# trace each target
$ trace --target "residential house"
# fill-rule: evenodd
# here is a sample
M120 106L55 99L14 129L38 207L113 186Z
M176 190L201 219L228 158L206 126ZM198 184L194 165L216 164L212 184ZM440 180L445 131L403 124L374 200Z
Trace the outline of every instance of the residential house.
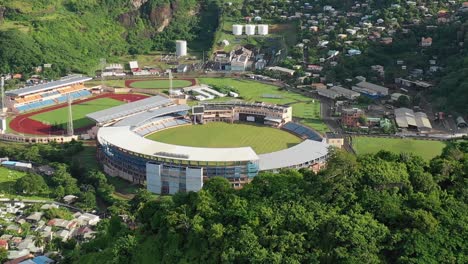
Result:
M295 70L292 70L287 68L276 66L272 67L269 67L267 68L268 70L278 72L285 75L293 76L295 72Z
M8 250L9 246L8 244L8 240L6 240L0 239L0 248L5 248L3 249Z
M433 39L430 37L426 38L422 37L421 40L421 47L431 47Z
M340 134L327 132L326 135L326 143L339 149L343 147L344 143L344 137Z
M359 121L360 118L364 116L364 111L360 109L356 108L352 108L350 109L342 109L341 116L341 122L343 126L350 127L358 127L366 124L361 124Z

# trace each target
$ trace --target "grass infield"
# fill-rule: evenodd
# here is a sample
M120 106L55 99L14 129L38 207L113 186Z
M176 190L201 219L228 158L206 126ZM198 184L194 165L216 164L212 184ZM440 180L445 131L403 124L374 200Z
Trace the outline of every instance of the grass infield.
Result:
M279 87L272 85L255 81L242 79L224 78L200 78L199 81L204 84L221 87L231 87L238 91L243 100L250 101L258 101L275 104L285 104L293 107L293 116L299 118L299 122L319 132L324 133L328 131L327 125L321 120L320 109L320 101L316 99L312 99L297 93L279 89ZM226 97L222 98L217 98L213 101L228 101L234 99L231 97ZM274 99L267 95L275 95L279 97Z
M258 154L273 152L291 147L301 142L301 139L289 133L279 129L251 124L231 124L220 122L215 122L202 125L195 125L185 126L169 129L150 135L146 138L165 143L172 144L196 147L220 148L243 147L252 147L254 151Z
M149 89L168 89L170 85L169 80L146 80L144 81L135 81L131 82L129 86L132 88ZM192 82L187 80L173 80L173 88L180 88L187 87L192 85Z
M353 137L353 147L358 154L375 153L381 150L385 150L390 151L396 153L412 153L420 156L427 160L429 160L436 156L441 154L442 151L445 146L445 143L440 141L420 140L412 139L386 138L362 137Z
M78 104L72 105L72 110L73 124L75 129L86 127L94 124L94 122L86 117L87 114L106 109L123 104L124 102L110 98L99 98L99 99L88 101ZM61 108L31 116L30 118L37 121L51 125L58 125L66 128L66 124L68 121L68 107L63 107Z

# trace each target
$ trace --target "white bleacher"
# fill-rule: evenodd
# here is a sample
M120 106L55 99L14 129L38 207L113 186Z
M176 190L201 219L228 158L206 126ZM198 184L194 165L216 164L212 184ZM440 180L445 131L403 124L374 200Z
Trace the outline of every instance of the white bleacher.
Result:
M199 88L202 90L215 95L219 97L225 97L226 95L227 94L223 94L215 90L208 87L202 87L204 88Z
M205 100L210 100L215 98L214 96L204 91L203 90L202 88L199 88L191 90L203 96L204 98L205 96Z

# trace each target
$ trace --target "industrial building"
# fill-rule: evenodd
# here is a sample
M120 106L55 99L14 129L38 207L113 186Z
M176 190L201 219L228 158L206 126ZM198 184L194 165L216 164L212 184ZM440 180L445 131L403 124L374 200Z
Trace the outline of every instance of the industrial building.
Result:
M339 86L333 86L330 90L335 92L339 94L340 97L343 97L350 100L353 100L359 97L360 95L359 93L343 87Z
M395 116L395 120L399 128L404 129L413 130L417 130L423 132L427 132L431 130L432 126L426 114L422 112L414 112L413 110L406 108L398 108L394 110Z
M373 98L377 98L385 96L389 95L388 94L388 88L378 85L364 81L361 81L354 86L353 85L352 90L366 95Z
M279 73L287 75L292 76L294 75L295 71L287 68L276 66L272 66L274 67L268 67L267 69L271 71L279 72Z

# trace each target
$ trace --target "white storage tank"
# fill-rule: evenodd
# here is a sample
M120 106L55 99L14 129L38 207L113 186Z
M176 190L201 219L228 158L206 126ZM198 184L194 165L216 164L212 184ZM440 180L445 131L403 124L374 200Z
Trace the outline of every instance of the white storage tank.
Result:
M243 26L241 25L233 25L232 31L233 29L233 35L242 35L243 30Z
M187 56L187 42L184 40L177 40L176 43L176 56Z
M268 35L269 33L269 26L265 24L260 24L262 25L258 25L258 35Z
M251 24L249 24L245 26L245 29L246 35L255 35L255 30L256 26Z

